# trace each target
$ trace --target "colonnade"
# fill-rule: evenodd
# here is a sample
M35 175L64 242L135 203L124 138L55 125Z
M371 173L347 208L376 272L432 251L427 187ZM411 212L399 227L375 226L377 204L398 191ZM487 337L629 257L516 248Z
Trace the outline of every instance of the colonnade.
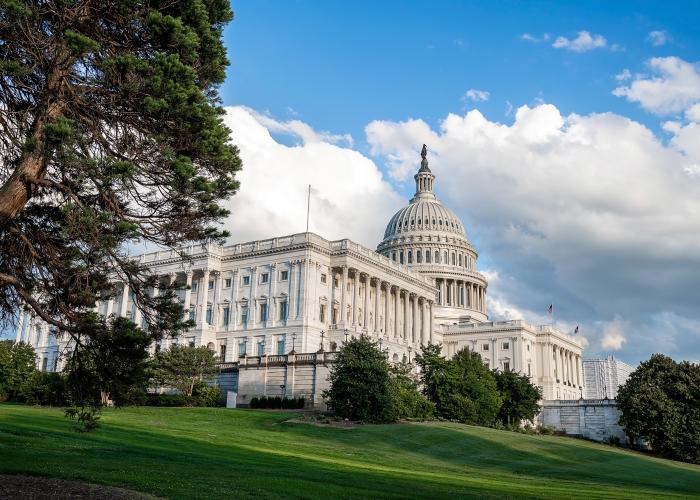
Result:
M554 344L551 347L551 355L550 360L549 375L557 381L555 382L568 386L578 388L583 387L581 355L568 350L564 347Z
M480 285L476 283L455 279L436 278L436 285L439 291L438 304L442 306L459 307L468 308L485 313L486 311L486 287Z
M361 330L373 335L387 337L391 340L414 344L427 343L433 338L433 300L381 278L369 274L359 269L343 266L332 270L331 303L340 307L333 312L336 328ZM374 304L371 304L371 289L374 289ZM373 311L372 321L369 319Z

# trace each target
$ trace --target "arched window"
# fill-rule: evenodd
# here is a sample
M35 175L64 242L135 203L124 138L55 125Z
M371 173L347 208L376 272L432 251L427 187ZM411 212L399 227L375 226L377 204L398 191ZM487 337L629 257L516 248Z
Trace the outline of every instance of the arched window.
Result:
M391 257L393 261L396 261L396 252L392 252L392 257Z
M425 259L426 263L430 263L431 261L431 252L430 250L426 250L425 255Z
M445 250L444 253L443 257L444 257L443 261L445 264L449 264L448 251Z
M418 263L422 263L422 251L418 250L417 249L416 256L416 262Z
M435 253L435 258L434 260L436 264L439 264L440 262L440 255L439 251L436 250Z
M413 262L413 254L411 250L408 250L407 253L407 262L408 264L412 264Z
M443 223L442 219L438 219L440 220L438 221L440 226L442 226L442 221Z
M451 258L452 256L452 265L456 265L456 255L453 251Z
M426 216L424 223L426 225L430 224L429 223L429 220Z
M404 262L404 255L403 251L400 251L399 254L399 260L400 264L403 264Z
M459 258L458 260L460 268L462 265L462 254L459 254Z

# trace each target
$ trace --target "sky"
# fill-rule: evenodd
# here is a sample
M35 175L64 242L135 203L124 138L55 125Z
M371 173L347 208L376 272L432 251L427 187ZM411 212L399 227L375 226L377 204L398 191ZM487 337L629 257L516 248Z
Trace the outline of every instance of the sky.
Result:
M458 214L479 254L478 267L489 279L488 304L491 320L523 319L536 324L551 322L545 311L553 303L555 324L567 332L578 326L586 358L611 354L634 365L658 351L680 360L700 361L700 28L700 2L563 2L505 2L232 1L235 17L224 33L231 66L220 92L234 143L239 146L244 165L239 193L226 203L232 212L225 224L237 242L301 232L306 228L306 186L312 185L310 229L328 238L350 238L374 249L381 239L388 219L412 197L421 144L427 143L439 199Z

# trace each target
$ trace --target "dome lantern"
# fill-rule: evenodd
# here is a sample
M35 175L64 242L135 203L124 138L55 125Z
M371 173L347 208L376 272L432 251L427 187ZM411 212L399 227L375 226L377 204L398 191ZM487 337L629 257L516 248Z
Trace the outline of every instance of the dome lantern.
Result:
M433 185L435 177L432 173L428 165L427 154L427 147L424 143L421 152L421 166L418 172L414 176L416 184L416 192L412 201L419 199L426 199L435 200L436 198L433 192Z

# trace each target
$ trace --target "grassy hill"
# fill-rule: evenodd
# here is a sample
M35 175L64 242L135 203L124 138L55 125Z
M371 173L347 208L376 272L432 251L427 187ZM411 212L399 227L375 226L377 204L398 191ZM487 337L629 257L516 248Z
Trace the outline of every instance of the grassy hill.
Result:
M335 428L289 423L290 414L243 410L166 408L125 408L105 411L100 431L86 435L73 432L60 410L0 404L0 473L21 473L59 477L125 487L170 498L352 498L412 498L469 496L575 498L687 497L700 494L700 467L647 457L640 454L573 439L549 436L533 436L448 423L381 425Z

